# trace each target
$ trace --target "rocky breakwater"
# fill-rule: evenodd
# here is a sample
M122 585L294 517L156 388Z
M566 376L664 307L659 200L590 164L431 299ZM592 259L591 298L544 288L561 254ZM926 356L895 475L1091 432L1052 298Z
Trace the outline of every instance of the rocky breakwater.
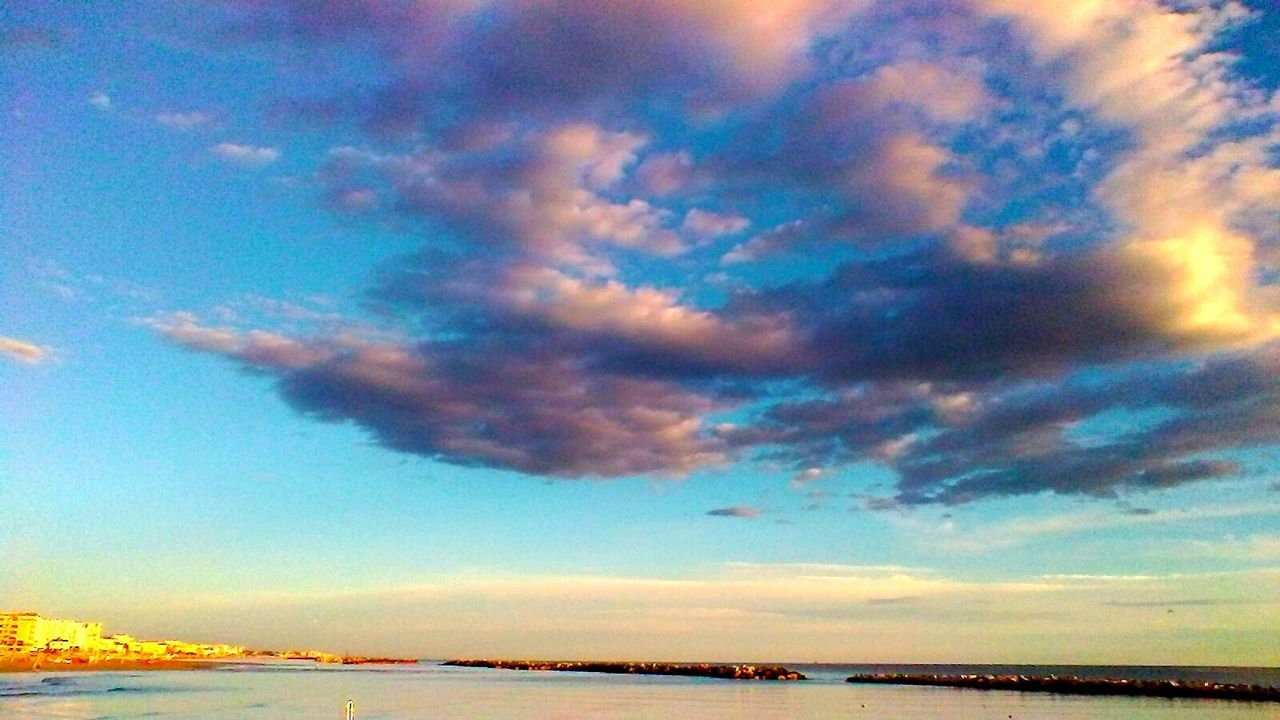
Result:
M274 651L261 650L249 651L245 656L256 658L283 660L294 660L311 661L323 664L363 665L370 664L415 664L419 661L415 658L404 658L369 656L344 656L316 650L294 650Z
M806 680L803 674L780 666L760 665L720 665L704 663L616 662L495 660L451 660L442 664L449 666L506 669L536 671L589 672L601 673L684 676L747 680Z
M342 658L340 662L344 665L365 665L370 664L381 665L404 664L417 664L419 660L412 658L378 657L361 656L348 656Z
M1014 675L967 675L862 674L850 676L846 681L851 683L935 686L992 690L1005 690L1080 695L1114 695L1174 698L1196 698L1280 702L1280 688L1251 685L1175 680L1094 679L1058 675L1040 676Z

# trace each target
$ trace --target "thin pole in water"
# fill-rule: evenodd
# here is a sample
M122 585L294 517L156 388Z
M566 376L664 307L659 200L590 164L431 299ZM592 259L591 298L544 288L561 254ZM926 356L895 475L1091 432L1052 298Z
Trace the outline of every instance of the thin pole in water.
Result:
M355 705L354 700L348 700L345 707L346 713L345 720L356 720L355 711Z

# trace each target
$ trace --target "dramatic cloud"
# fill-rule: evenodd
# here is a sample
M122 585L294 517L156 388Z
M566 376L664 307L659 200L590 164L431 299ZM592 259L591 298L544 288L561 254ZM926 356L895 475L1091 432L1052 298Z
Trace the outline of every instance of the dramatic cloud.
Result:
M223 142L213 146L211 150L217 157L231 164L247 167L258 167L268 165L279 159L281 151L272 147L264 147L228 142Z
M151 326L185 347L221 355L277 380L281 394L303 413L362 426L388 447L454 462L566 477L675 473L741 460L792 463L799 489L842 464L873 462L896 472L896 490L868 502L880 508L1048 493L1108 497L1243 475L1252 450L1275 445L1280 434L1277 344L1280 333L1280 100L1238 73L1223 45L1246 16L1234 3L948 1L943 3L725 0L629 3L450 0L439 2L229 1L234 20L219 40L238 43L302 43L317 57L359 57L362 81L295 83L277 103L354 134L304 179L324 207L420 234L418 250L384 264L364 299L386 332L380 336L331 319L320 327L212 326L189 314L155 318ZM276 161L278 150L224 142L212 151L227 162L250 166Z
M300 410L328 422L354 421L371 431L381 443L393 449L435 457L458 464L497 466L539 475L605 477L646 473L682 474L702 466L726 461L723 444L705 431L699 418L716 407L714 400L661 381L589 371L577 359L547 349L520 356L481 344L440 342L415 345L362 340L349 335L319 340L295 340L271 333L201 326L188 314L174 314L145 321L171 339L189 348L230 357L250 370L279 377L281 393Z
M1280 435L1280 346L1271 346L1250 354L1220 357L1154 371L1146 368L1106 381L1030 382L954 387L943 385L895 383L871 384L832 399L779 404L768 411L765 423L749 428L728 428L721 432L732 445L776 444L800 466L874 459L898 471L896 504L962 503L984 498L1049 492L1110 497L1121 491L1148 491L1239 473L1240 461L1222 457L1221 453L1273 444ZM1154 418L1131 424L1115 418L1150 413Z
M0 335L0 355L21 363L32 365L39 364L48 358L50 352L46 348L21 340Z
M713 0L695 3L672 0L638 3L601 3L582 0L550 4L538 1L449 0L409 4L380 0L350 2L286 0L264 3L248 0L231 0L227 3L247 12L231 35L249 39L290 37L339 51L355 38L374 37L388 75L362 113L376 131L408 132L419 128L455 124L458 110L469 116L510 117L569 114L582 105L597 104L621 108L633 100L658 93L674 95L679 102L706 111L742 97L777 89L809 68L811 43L837 30L866 3L855 0ZM438 107L443 98L450 108Z
M1009 372L1042 372L1081 362L1108 362L1158 354L1193 352L1253 345L1274 338L1279 327L1264 290L1255 288L1245 272L1249 253L1243 241L1205 234L1088 251L1069 251L1034 262L969 263L935 251L847 265L820 283L797 283L744 299L754 312L776 313L802 308L812 353L822 353L825 372L842 380L877 377L952 378L991 376ZM737 251L739 256L752 251L749 245Z
M787 184L778 192L806 189L830 204L824 213L826 234L869 245L956 228L969 195L967 183L951 169L957 158L949 148L929 136L940 129L976 120L987 103L981 82L969 74L915 61L883 66L865 76L831 82L800 98L799 111L788 117L767 116L768 127L752 128L750 158L735 171L758 174L762 185L783 179ZM778 146L759 145L756 136L779 131L783 134Z

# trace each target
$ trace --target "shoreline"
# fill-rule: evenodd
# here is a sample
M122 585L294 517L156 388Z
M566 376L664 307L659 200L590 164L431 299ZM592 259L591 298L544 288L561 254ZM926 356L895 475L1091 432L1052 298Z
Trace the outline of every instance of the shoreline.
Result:
M983 675L915 675L891 673L853 675L845 679L847 683L945 687L967 689L1061 694L1067 695L1155 697L1171 699L1210 699L1267 702L1280 702L1280 688L1254 685L1177 680L1091 679L1073 676Z
M143 658L109 658L92 661L76 661L54 660L48 657L42 658L24 657L10 658L0 657L0 673L43 673L66 672L152 671L156 670L183 671L210 669L234 662L234 660L192 658L188 659L164 658L159 659Z
M110 672L115 671L188 671L211 670L226 666L270 662L304 662L317 665L351 666L370 665L393 665L416 664L418 659L360 657L351 657L325 662L306 657L283 657L272 655L250 655L214 658L182 657L166 658L113 657L90 660L85 658L47 655L40 656L24 655L0 656L0 673Z

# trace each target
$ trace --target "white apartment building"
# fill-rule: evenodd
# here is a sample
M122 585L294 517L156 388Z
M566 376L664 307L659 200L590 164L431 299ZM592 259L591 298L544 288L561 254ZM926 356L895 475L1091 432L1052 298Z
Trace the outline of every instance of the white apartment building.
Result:
M91 650L96 649L100 642L102 628L100 623L47 618L32 612L0 612L0 648L8 650L76 649Z

